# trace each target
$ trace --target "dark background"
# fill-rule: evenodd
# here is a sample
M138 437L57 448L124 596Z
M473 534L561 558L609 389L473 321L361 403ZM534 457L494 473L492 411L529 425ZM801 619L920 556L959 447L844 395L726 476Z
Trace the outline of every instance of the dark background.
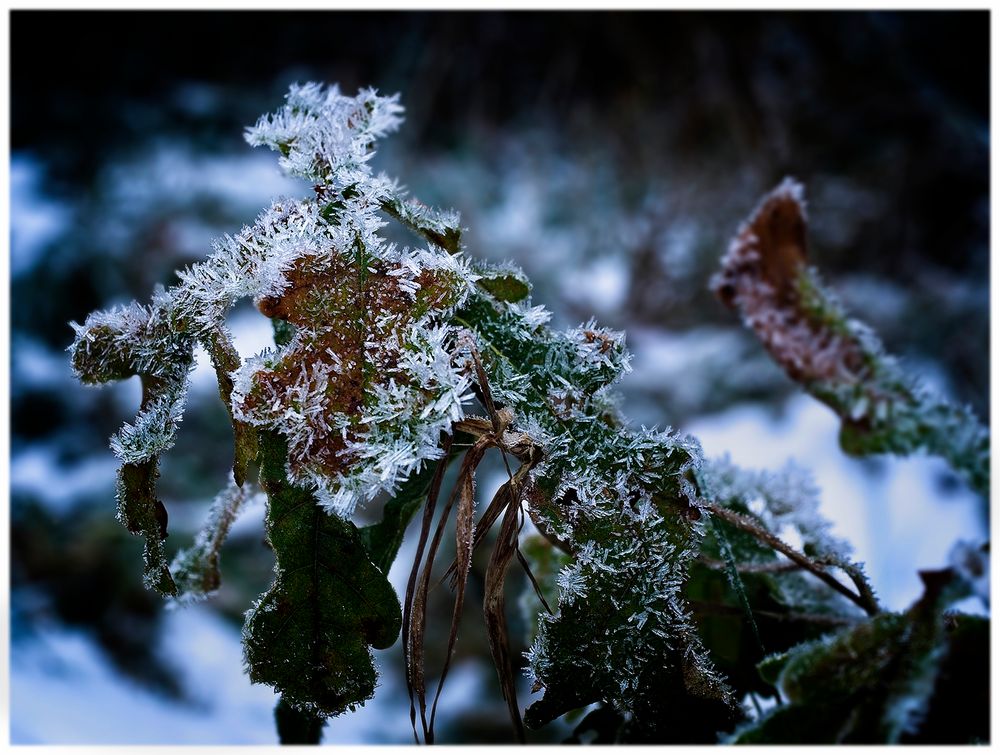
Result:
M231 157L235 176L250 152L241 138L243 128L277 106L291 81L337 81L348 94L365 85L402 94L407 123L381 147L377 166L401 177L423 200L461 209L471 255L515 259L535 280L535 300L553 310L557 324L571 324L595 314L606 324L648 333L692 334L726 344L691 364L680 388L666 372L626 386L626 407L638 421L679 423L741 401L778 407L793 390L707 290L707 281L736 226L762 193L790 173L807 184L814 260L848 305L937 388L989 415L989 16L987 12L208 12L14 11L11 15L12 175L29 177L12 185L12 611L15 645L49 622L86 630L118 670L170 698L184 699L188 692L158 652L163 616L160 600L140 587L140 544L111 521L113 472L89 485L66 482L92 462L110 459L105 440L131 413L129 393L84 391L73 382L62 352L73 336L66 322L116 302L147 299L155 283L171 284L171 271L206 255L208 239L234 230L257 213L230 188L201 194L172 179L181 155L197 174L205 156ZM227 427L221 406L193 399L175 455L165 461L162 488L167 505L200 510L226 477ZM209 605L233 624L269 579L270 563L251 534L227 549L225 578L235 583ZM487 683L484 714L459 717L441 741L509 741L503 709ZM55 207L61 220L43 240L26 247L29 212ZM599 270L609 260L622 295L609 299L573 270ZM49 486L19 485L18 470L41 453L49 462ZM467 628L465 655L484 654L481 631ZM386 741L406 741L408 722L402 720Z

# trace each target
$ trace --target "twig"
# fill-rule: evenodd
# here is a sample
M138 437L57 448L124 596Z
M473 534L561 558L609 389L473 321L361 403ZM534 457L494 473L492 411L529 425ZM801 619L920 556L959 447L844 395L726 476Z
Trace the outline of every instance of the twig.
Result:
M855 603L871 616L880 613L880 608L864 596L852 591L810 559L755 523L749 518L711 502L706 502L707 507L712 513L739 528L753 535L759 540L790 559L812 573L832 588Z

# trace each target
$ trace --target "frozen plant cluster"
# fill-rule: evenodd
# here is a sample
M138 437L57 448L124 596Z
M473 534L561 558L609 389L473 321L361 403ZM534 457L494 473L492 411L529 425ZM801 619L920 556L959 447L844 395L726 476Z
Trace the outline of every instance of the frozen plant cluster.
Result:
M791 643L814 637L816 626L853 625L881 611L860 569L820 515L812 478L792 466L776 474L742 471L725 460L706 462L696 441L677 432L630 426L621 415L615 385L631 367L624 335L589 322L564 330L553 329L521 269L473 262L465 256L457 214L424 206L370 166L376 140L401 124L399 100L363 90L351 98L332 86L293 86L283 107L247 131L248 142L275 150L285 171L314 185L310 199L277 199L249 226L216 242L210 257L179 272L176 286L155 291L152 301L92 314L78 326L70 349L75 373L87 385L140 376L144 393L138 417L115 434L111 446L121 461L118 490L119 518L130 531L146 536L146 584L182 601L209 595L219 586L219 548L253 490L247 479L253 466L267 502L266 532L275 556L275 580L247 614L243 639L250 680L270 684L282 695L277 714L314 722L355 708L374 694L378 678L370 648L390 647L406 627L404 658L424 716L423 637L430 564L421 573L423 593L413 589L445 469L454 458L466 454L429 551L435 553L456 499L456 569L467 578L473 545L505 513L485 580L489 644L516 730L521 731L503 615L503 577L513 555L540 563L552 605L539 615L526 659L534 691L544 693L524 714L532 728L597 702L622 724L617 734L631 741L670 741L677 726L696 741L710 741L746 716L738 701L748 681L720 673L703 612L696 621L691 591L737 593L748 624L758 635L751 599L766 601L765 615L800 626ZM859 452L924 448L944 454L979 484L988 485L988 439L975 421L908 386L871 333L847 318L805 265L805 218L801 186L788 180L765 199L737 235L715 284L785 370L843 415L847 446ZM207 349L234 429L234 472L192 548L166 559L167 511L155 494L158 459L174 442L197 344ZM273 326L276 345L244 361L233 347L225 318L237 301L249 298ZM489 447L523 462L485 512L475 533L474 471ZM404 612L386 576L412 517L424 506L424 522ZM401 223L427 243L414 249L387 243L381 232L389 217ZM355 508L386 494L382 520L360 529L350 520ZM516 547L525 512L538 528L542 545L523 555ZM933 652L940 645L935 615L919 618ZM474 395L490 417L466 417ZM847 573L857 593L829 575L831 567ZM969 573L982 569L971 555L962 562Z
M315 196L305 200L278 199L249 227L216 242L211 257L180 272L177 286L157 292L152 305L94 314L80 327L71 350L78 376L90 384L141 374L147 392L139 418L120 433L114 447L126 465L155 457L170 446L183 406L183 390L196 343L210 353L237 433L237 452L252 456L252 430L278 433L288 445L285 466L289 481L304 486L332 513L348 517L358 504L397 487L442 453L439 438L463 417L472 384L466 343L478 349L498 404L509 407L515 428L543 452L524 492L530 513L552 540L564 544L575 559L559 577L560 593L555 614L543 620L531 652L531 674L547 692L534 717L548 719L567 711L570 697L612 701L623 712L639 711L661 685L680 685L698 697L732 705L727 688L712 667L681 595L687 565L696 553L702 527L698 499L685 474L701 460L698 445L681 435L625 427L610 388L629 367L623 336L590 323L562 332L548 328L549 312L531 303L526 278L516 267L472 264L462 255L457 216L409 200L397 183L370 170L374 141L401 123L398 101L367 90L348 98L335 87L293 86L282 109L247 130L248 142L277 150L284 170L314 183ZM178 591L161 552L166 510L152 496L155 466L121 489L121 508L160 512L140 527L153 551L146 568L167 594ZM240 506L245 465L235 465L236 480L218 500L200 542L174 564L187 589L191 559L201 560L206 581L193 592L210 592L214 580L215 546ZM242 298L250 298L284 333L277 346L240 363L226 330L225 315ZM397 248L379 235L388 214L429 242L427 248ZM597 621L606 630L582 637Z
M504 303L475 292L460 315L473 323L495 399L513 408L516 425L546 452L543 460L531 473L525 495L533 521L550 539L563 544L573 558L558 575L558 601L553 614L542 614L528 658L535 689L545 689L544 697L527 711L526 723L536 727L569 710L602 699L624 714L637 716L637 726L655 727L648 707L661 689L679 686L695 698L725 707L733 704L727 686L712 666L681 593L688 565L697 553L703 530L701 504L686 474L701 462L700 446L690 438L670 432L627 427L617 410L613 386L628 369L629 357L622 334L597 327L593 322L563 332L546 327L543 311L527 302Z

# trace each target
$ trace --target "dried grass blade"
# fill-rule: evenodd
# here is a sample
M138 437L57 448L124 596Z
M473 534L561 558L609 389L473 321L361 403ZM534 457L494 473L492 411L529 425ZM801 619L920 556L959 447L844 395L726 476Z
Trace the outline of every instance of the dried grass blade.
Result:
M458 480L456 487L459 497L459 502L456 515L455 600L444 663L432 706L429 730L433 732L439 698L448 673L456 641L464 603L465 591L471 566L473 547L473 540L476 530L474 522L475 506L474 494L475 490L474 477L475 469L485 453L485 447L475 460L465 470L466 474Z
M507 568L517 549L519 506L508 506L505 513L497 540L486 571L485 583L484 611L491 654L499 679L502 692L508 708L518 741L524 744L525 735L517 699L505 615L504 585Z
M476 442L466 453L459 472L457 483L442 512L424 562L414 594L410 636L411 640L411 656L409 665L412 687L418 703L425 743L433 744L433 727L428 725L426 714L426 689L423 659L426 627L426 602L430 586L431 570L442 539L449 515L463 486L463 482L471 477L482 458L489 444L489 440L484 438Z
M508 494L509 482L504 482L497 491L481 517L479 522L476 526L472 547L473 552L477 549L487 534L499 517L509 502ZM456 576L457 561L453 561L437 584L443 583L447 578L451 580L450 584L454 588Z
M470 350L475 366L477 377L477 381L483 395L483 402L488 415L492 423L494 433L499 434L501 431L501 425L492 396L487 377L476 349L473 346Z
M408 579L403 608L403 636L402 641L406 682L410 706L410 718L415 740L419 743L416 728L416 710L414 704L414 656L412 652L413 635L411 621L413 616L414 596L417 578L444 475L450 458L450 451L453 439L451 435L445 435L442 440L443 455L437 466L429 489L427 502L422 519L421 530L414 562ZM422 652L419 665L422 673ZM423 627L423 615L418 626Z
M547 612L551 615L553 612L546 600L540 587L531 571L530 567L519 548L515 548L515 553L518 561L522 567L532 586L536 595Z

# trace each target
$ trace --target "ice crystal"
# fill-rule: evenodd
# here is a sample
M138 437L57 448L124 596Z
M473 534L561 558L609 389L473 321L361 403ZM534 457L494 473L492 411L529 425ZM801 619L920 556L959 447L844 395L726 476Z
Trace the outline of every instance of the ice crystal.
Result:
M320 84L311 82L304 85L292 84L283 108L273 114L262 116L255 126L246 130L247 142L254 146L265 145L281 152L279 162L287 172L301 177L333 184L341 188L368 179L370 172L367 163L374 154L372 146L376 139L396 130L402 122L398 95L380 97L373 88L363 90L353 97L342 95L336 85L325 87Z

